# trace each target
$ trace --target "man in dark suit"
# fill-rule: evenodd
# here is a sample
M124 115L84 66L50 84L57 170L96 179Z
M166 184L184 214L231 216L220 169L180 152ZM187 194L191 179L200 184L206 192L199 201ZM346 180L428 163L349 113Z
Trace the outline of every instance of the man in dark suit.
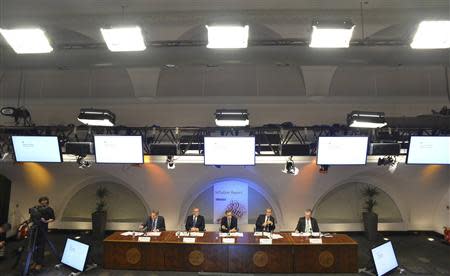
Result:
M205 230L205 221L204 217L200 214L200 209L196 207L192 209L192 215L191 215L187 217L185 227L186 231L197 232L204 232Z
M237 218L233 215L231 210L227 210L224 217L222 217L220 227L220 231L223 232L227 232L231 233L239 231L238 230L238 223Z
M300 217L295 231L298 232L308 233L311 232L320 232L320 230L316 219L312 217L312 211L311 209L307 209L306 211L305 209L305 215L304 217Z
M159 216L159 211L155 210L152 210L150 215L147 219L140 227L141 229L145 229L148 231L157 232L164 231L166 230L165 225L165 221L163 216Z
M255 230L255 231L260 232L270 232L274 231L276 227L275 224L275 219L272 215L272 208L268 208L265 210L265 214L263 214L259 215L256 221Z

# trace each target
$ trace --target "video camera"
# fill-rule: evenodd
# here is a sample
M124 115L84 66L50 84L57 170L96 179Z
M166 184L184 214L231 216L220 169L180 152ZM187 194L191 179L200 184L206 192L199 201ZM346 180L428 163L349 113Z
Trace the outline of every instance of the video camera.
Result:
M35 225L39 225L41 222L41 218L43 218L43 214L44 210L48 207L45 207L38 205L31 208L29 208L30 220Z

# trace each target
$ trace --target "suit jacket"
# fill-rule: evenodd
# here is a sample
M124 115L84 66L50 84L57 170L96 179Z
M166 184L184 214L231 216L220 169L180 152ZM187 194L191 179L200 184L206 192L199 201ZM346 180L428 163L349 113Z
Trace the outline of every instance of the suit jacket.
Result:
M263 224L265 221L266 215L264 214L260 214L262 215L259 215L256 221L255 228L256 231L259 232L265 231L266 232L270 232L274 231L276 227L275 224L275 218L272 216L269 217L269 220L272 221L273 224L272 225L268 225L264 227Z
M228 228L227 217L225 216L223 217L222 217L220 225L220 231L223 232L229 232L231 229L236 228L236 231L238 228L238 222L236 217L234 216L232 216L231 221L231 223L229 227ZM224 225L227 230L222 229L222 225L223 227Z
M190 229L194 227L198 228L201 232L205 231L205 220L203 216L201 215L197 216L197 219L195 224L194 226L193 215L191 215L187 217L185 226L186 230L186 231L190 231Z
M296 230L299 232L305 232L306 221L305 217L300 217L297 225ZM311 222L312 232L320 232L318 224L316 219L312 217L311 218Z
M147 231L151 231L154 229L155 229L159 231L164 231L166 230L164 217L162 216L158 216L156 219L156 228L154 224L154 223L151 218L152 217L148 217L146 221L142 225L147 228Z

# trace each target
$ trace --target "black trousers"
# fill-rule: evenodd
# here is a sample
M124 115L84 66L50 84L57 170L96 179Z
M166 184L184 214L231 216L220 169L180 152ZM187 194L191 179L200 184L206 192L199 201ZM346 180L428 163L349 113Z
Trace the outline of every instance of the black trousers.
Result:
M34 262L37 264L43 264L44 258L45 246L46 242L45 229L39 229L39 231L37 231L36 241L35 246L36 246L35 250L36 250L33 255Z

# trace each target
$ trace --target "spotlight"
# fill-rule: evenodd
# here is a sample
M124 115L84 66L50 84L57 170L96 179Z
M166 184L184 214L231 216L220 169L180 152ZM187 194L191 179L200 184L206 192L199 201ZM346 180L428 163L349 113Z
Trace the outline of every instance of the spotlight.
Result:
M206 25L208 33L208 41L207 48L217 48L226 49L247 48L248 42L249 25L241 26L236 26L238 25L230 26L210 26Z
M380 128L386 126L387 124L385 120L385 116L383 112L374 112L356 111L352 111L351 113L347 115L347 122L349 127L364 128Z
M30 125L31 123L31 115L29 111L25 108L5 107L3 107L0 111L0 112L3 116L12 117L14 118L16 126L17 124L18 126L21 120L22 120L25 126L26 124Z
M296 167L292 157L293 156L289 157L286 163L285 168L281 171L284 173L292 175L297 175L299 173L299 169Z
M433 242L434 240L435 239L430 237L426 239L429 240L427 241Z
M79 166L80 170L81 169L89 168L91 165L92 164L88 161L84 159L86 158L82 156L78 156L76 161Z
M248 126L249 124L249 114L247 110L241 109L232 110L220 109L221 110L216 110L215 117L215 122L217 126L223 126L228 127L237 126L241 127Z
M172 156L167 156L167 160L166 161L167 165L167 169L173 170L174 168L175 170L176 165L175 167L174 157Z
M313 21L311 41L309 46L313 48L349 48L350 42L355 25L349 20L345 21L337 22L320 22L316 20Z
M78 119L81 123L92 126L114 126L115 122L115 116L112 112L108 110L94 109L81 109L79 114Z
M323 174L327 174L328 173L329 165L321 165L319 169L319 173Z
M379 158L377 164L379 166L386 166L387 164L389 172L394 173L398 165L398 163L395 156L385 156L387 157Z

